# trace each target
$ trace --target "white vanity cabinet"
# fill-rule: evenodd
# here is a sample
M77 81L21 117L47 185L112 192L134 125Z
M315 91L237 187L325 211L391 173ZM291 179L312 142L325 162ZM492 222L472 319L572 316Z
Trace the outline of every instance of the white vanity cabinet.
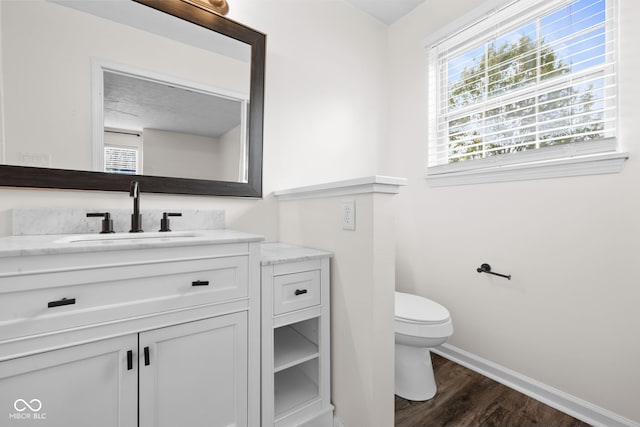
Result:
M329 252L278 243L264 243L262 250L262 427L277 426L329 427L333 425L333 407L330 401L330 322Z
M194 426L247 426L247 384L248 376L247 320L246 311L187 323L141 333L139 337L139 386L140 426L157 427Z
M0 420L0 425L17 426L42 425L68 427L92 427L259 426L260 422L260 237L222 230L208 233L198 241L176 239L151 243L101 242L94 244L81 243L75 247L37 245L29 238L0 239ZM21 242L28 248L17 253L14 248Z
M109 426L128 427L137 425L137 363L128 371L126 364L128 349L137 348L137 335L130 334L125 336L65 347L14 358L0 362L0 410L2 417L0 425L7 426L35 425L58 426L88 426L105 427Z

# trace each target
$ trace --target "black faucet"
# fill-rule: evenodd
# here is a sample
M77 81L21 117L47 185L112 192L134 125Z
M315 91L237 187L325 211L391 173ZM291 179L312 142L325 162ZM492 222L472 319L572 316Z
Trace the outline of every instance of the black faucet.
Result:
M131 228L130 233L143 232L142 225L142 220L139 209L140 200L140 196L139 183L136 181L131 181L130 188L130 197L134 197L133 206L133 212L131 216Z

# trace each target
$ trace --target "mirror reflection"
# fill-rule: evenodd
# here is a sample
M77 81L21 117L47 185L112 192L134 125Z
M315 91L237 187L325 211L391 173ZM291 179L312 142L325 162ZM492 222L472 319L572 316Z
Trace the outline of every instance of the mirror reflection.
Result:
M247 114L247 100L240 94L225 93L213 88L206 88L192 83L172 81L168 78L157 80L147 76L111 71L101 68L103 80L103 138L93 142L97 161L94 169L111 173L145 174L159 176L243 182L247 181L246 120Z
M2 54L4 154L2 164L88 171L99 171L222 181L247 182L247 113L249 98L251 49L249 45L133 2L41 1L1 1L0 5Z

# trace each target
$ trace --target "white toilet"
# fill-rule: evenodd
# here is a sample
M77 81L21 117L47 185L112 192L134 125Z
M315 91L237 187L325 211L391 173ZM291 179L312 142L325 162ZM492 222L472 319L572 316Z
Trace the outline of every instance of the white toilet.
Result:
M453 327L449 312L446 308L439 304L426 298L410 294L395 292L395 394L406 399L416 401L430 400L436 394L436 386L429 349L444 343L453 332Z

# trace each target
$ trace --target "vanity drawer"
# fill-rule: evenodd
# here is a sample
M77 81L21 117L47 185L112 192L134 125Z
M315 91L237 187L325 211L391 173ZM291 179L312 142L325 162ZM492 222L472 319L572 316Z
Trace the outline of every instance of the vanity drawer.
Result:
M20 275L0 279L0 338L5 339L102 322L215 303L248 297L248 256L231 256L227 257L175 261L165 260L141 264L103 267Z
M273 311L274 315L278 315L293 311L315 306L321 304L320 277L320 270L307 271L273 277Z

